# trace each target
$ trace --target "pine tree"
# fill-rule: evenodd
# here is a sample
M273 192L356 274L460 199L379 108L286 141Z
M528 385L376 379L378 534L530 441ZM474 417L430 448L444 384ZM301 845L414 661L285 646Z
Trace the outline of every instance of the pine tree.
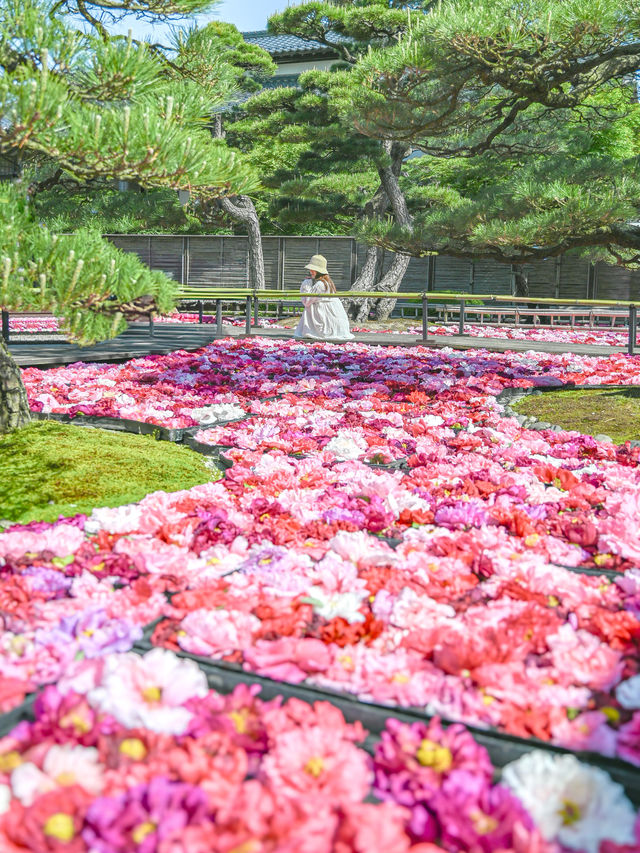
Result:
M288 34L316 41L332 48L338 55L337 74L309 72L301 77L302 92L296 103L291 103L282 117L293 124L292 128L285 124L280 132L285 141L290 138L306 139L308 147L301 146L298 160L276 174L271 183L277 185L282 206L289 207L290 217L324 207L326 219L338 216L337 205L344 201L348 214L357 220L374 222L384 217L390 209L397 223L407 226L411 223L411 214L398 178L411 148L403 142L378 141L375 145L368 144L356 127L338 123L332 94L337 86L349 88L348 73L372 47L384 51L397 44L412 26L412 21L424 18L434 4L417 0L318 0L291 7L269 19L269 29L276 34ZM371 245L353 290L392 292L399 288L411 257L405 252L396 253L387 272L382 274L382 256L379 247ZM376 318L387 318L395 303L395 299L379 299L373 305ZM357 319L366 319L372 306L369 301L353 302L350 313ZM254 115L260 111L259 103L251 102L249 106Z
M632 73L640 62L640 42L636 37L639 8L635 2L623 10L610 0L530 0L484 4L462 0L454 5L442 7L422 19L397 46L371 53L358 62L340 96L343 119L374 138L411 144L426 155L404 166L416 215L408 226L372 222L368 236L380 244L417 255L435 251L466 258L490 258L515 265L518 295L527 295L522 264L574 250L594 260L607 256L627 266L640 263L640 230L636 224L640 202L638 160L639 110Z
M206 124L209 114L232 95L236 80L221 57L208 67L207 89L183 76L173 80L165 59L145 45L126 39L102 39L100 34L78 32L63 15L64 9L38 0L2 0L0 18L0 155L45 158L78 181L127 179L147 188L187 189L206 199L252 191L257 183L251 171L220 143L213 140ZM166 311L172 304L173 285L169 280L103 242L98 234L87 229L67 237L57 237L35 220L27 204L24 187L6 185L1 188L0 305L14 311L34 309L55 312L72 338L84 344L122 332L128 318L143 310ZM0 433L27 422L29 414L19 371L5 344L0 344ZM171 9L187 8L176 0Z
M211 40L220 55L224 57L227 67L231 71L240 100L261 89L263 81L274 73L276 66L269 54L257 45L246 43L236 27L230 24L211 23L202 32L203 36ZM266 283L262 245L262 234L260 220L254 201L248 194L238 194L233 197L229 195L222 195L215 203L227 216L239 223L245 228L248 238L249 266L249 287L260 290L266 288ZM219 111L216 115L213 127L214 136L219 140L225 139L225 125L226 115ZM206 200L198 206L200 214L206 217L211 215L211 204L207 204Z

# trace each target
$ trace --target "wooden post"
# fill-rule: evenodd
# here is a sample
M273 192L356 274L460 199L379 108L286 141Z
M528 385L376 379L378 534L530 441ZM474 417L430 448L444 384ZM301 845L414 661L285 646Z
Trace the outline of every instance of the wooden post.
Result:
M465 302L463 299L460 303L459 326L459 335L464 335L465 313Z
M254 296L254 325L257 327L259 324L259 301L257 296Z
M427 298L426 293L423 293L422 298L422 339L426 342L428 335L428 302Z
M246 304L245 317L246 321L245 326L245 334L249 336L251 333L251 318L252 298L249 294L246 298Z
M154 322L153 313L149 312L149 333L152 338L154 335Z
M1 335L4 342L8 344L10 339L9 320L9 312L3 309L1 313L1 325L2 331Z
M199 300L198 303L199 325L203 323L203 304L202 300Z
M633 356L636 340L637 318L637 309L636 305L631 305L629 308L629 330L628 353Z
M221 336L222 332L222 300L217 298L216 303L216 334Z

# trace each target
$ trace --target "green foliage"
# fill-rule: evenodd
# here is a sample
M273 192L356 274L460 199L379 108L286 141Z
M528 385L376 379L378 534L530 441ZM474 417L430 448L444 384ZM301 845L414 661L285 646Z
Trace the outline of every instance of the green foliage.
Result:
M202 457L186 448L166 442L157 442L151 437L130 435L65 425L53 422L36 422L0 438L0 518L23 523L33 520L55 521L60 515L72 516L78 513L90 513L94 507L115 506L136 502L149 493L159 490L170 492L190 488L217 478L220 474L207 468Z
M86 344L122 333L128 319L149 311L167 313L174 306L175 284L162 273L151 271L134 256L120 251L101 239L97 225L122 223L125 229L139 223L155 199L160 207L149 218L186 228L194 214L178 206L175 190L188 189L195 198L211 202L222 195L252 191L258 186L257 175L220 140L211 137L211 114L238 94L240 82L252 74L270 72L271 60L246 48L235 28L227 26L191 29L178 38L171 60L155 48L123 37L109 38L89 10L85 17L98 31L80 32L61 13L66 6L43 0L0 0L0 155L19 156L33 178L28 191L38 199L28 208L22 187L6 185L0 188L0 304L12 310L48 311L58 316L71 339ZM163 16L209 7L199 0L125 0L109 8ZM146 190L149 195L130 193L126 203L112 191L116 179ZM36 216L75 233L58 236ZM91 187L99 216L91 215ZM71 199L83 200L72 211L68 188L72 188ZM84 10L102 6L87 3Z
M53 233L71 232L83 227L89 222L92 229L103 234L146 233L150 234L181 233L187 234L206 233L229 233L229 229L217 230L200 222L193 212L193 205L181 205L175 191L161 190L139 191L135 189L118 190L111 186L91 184L85 185L65 181L45 191L37 193L31 202L36 219L45 223Z
M150 309L164 313L170 311L174 303L174 283L160 272L152 271L133 254L121 252L103 239L98 232L84 228L71 235L53 235L48 228L35 221L19 189L8 183L0 186L0 303L10 310L43 311L50 312L61 318L65 329L73 340L89 343L119 334L126 326L126 318Z
M46 0L3 0L0 9L0 133L0 154L11 154L19 149L23 156L33 155L49 158L78 180L103 179L136 180L141 186L195 189L201 194L215 196L229 191L246 192L256 187L256 179L223 145L213 143L203 121L214 106L222 104L229 95L233 78L219 61L213 64L218 71L217 84L203 87L191 80L173 81L163 60L146 45L119 39L102 42L95 34L80 34L53 15Z
M431 251L517 263L575 251L595 260L605 256L627 266L640 264L640 228L636 225L640 203L640 109L628 74L640 62L640 45L634 33L639 9L635 3L623 11L610 0L524 0L516 5L506 0L490 4L461 0L442 4L418 20L396 45L369 51L331 93L341 120L375 139L400 139L426 155L404 163L400 182L414 215L413 225L400 228L390 220L370 220L360 229L365 238L392 249L422 255Z

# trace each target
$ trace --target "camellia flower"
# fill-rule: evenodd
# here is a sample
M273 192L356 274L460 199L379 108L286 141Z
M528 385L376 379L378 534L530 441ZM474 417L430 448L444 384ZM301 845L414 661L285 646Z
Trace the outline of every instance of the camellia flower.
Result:
M617 700L624 709L640 709L640 673L620 683L617 687L615 692Z
M319 726L291 729L275 736L272 747L263 760L263 771L270 784L289 796L304 797L304 808L313 809L316 801L327 801L336 805L345 802L361 802L368 792L372 775L366 754L350 743L336 736L336 732Z
M39 795L56 788L77 785L83 788L90 794L96 795L101 792L103 785L103 774L98 762L98 754L96 748L66 745L62 746L52 745L47 752L42 763L42 770L31 762L23 762L11 773L11 790L24 806L30 806Z
M364 614L360 611L363 596L353 592L328 592L323 587L313 586L309 589L308 597L304 599L313 606L313 611L328 621L337 618L344 618L348 623L363 622L365 618Z
M66 853L85 853L86 846L81 834L84 817L90 799L85 790L77 786L70 785L45 793L36 799L31 806L25 807L13 800L9 809L0 820L0 845L11 853L24 850L46 853L50 851L60 851ZM3 836L9 842L4 845Z
M128 853L134 849L143 853L154 851L163 840L179 835L186 827L203 823L207 818L207 806L205 794L195 786L173 782L160 776L153 779L147 784L134 787L118 797L104 797L96 799L88 810L82 835L90 850L100 853Z
M205 696L208 691L206 677L194 662L180 659L170 652L160 649L154 649L142 657L131 655L109 656L106 661L100 684L89 692L88 699L91 705L112 716L128 728L146 727L153 731L171 734L183 734L186 730L193 715L183 705L191 698Z
M544 838L550 841L557 841L568 848L589 853L598 853L601 841L609 840L621 844L628 844L634 841L635 812L621 785L613 782L608 774L599 768L584 764L571 755L556 755L539 751L532 751L506 766L502 772L502 782L513 791L531 815Z
M110 619L104 611L97 607L62 619L58 627L48 631L41 630L36 632L36 642L45 645L51 644L64 646L73 642L86 657L91 658L115 652L129 651L134 643L142 637L142 629L138 626L121 619Z

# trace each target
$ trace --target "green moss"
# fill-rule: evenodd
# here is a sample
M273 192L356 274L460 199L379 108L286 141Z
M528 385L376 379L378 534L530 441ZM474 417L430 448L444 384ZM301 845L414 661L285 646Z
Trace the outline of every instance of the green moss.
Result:
M35 520L54 521L61 515L68 516L78 513L90 513L94 507L117 506L137 501L153 491L176 491L217 479L218 474L206 467L204 458L189 449L148 437L66 425L53 422L36 422L0 438L0 519L24 522Z
M527 397L514 406L519 413L569 429L592 435L605 434L609 436L617 443L640 439L640 388L635 389L546 392L540 395Z

